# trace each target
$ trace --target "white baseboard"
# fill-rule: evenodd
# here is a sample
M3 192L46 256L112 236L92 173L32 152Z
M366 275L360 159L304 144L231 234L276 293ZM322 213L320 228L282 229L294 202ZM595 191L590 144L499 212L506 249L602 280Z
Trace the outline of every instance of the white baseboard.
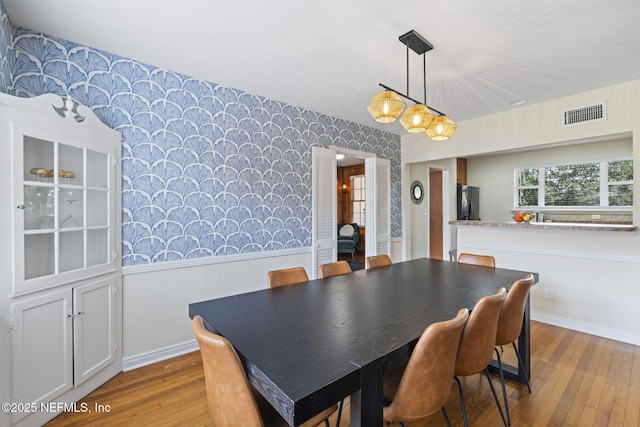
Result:
M199 349L197 342L194 338L193 340L136 355L123 358L122 365L123 371L127 371L145 366L154 363L182 355Z
M550 314L531 311L530 316L531 320L539 321L540 322L597 336L622 342L640 346L640 336L636 335L631 335L607 328L603 328L599 326L576 320Z

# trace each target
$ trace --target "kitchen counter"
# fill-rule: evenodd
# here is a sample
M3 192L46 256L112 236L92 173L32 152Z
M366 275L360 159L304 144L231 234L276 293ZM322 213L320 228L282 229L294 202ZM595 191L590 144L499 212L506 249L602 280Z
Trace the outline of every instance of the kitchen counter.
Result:
M514 222L501 222L471 221L459 220L457 221L449 221L449 225L462 226L491 227L510 228L522 230L551 230L574 231L594 231L617 232L635 232L637 227L630 224L609 224L587 223L538 222L523 223Z

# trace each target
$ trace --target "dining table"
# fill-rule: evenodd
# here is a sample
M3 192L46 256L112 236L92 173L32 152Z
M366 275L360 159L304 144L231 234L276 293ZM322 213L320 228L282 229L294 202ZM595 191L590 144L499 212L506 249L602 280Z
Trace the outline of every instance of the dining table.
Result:
M536 284L539 278L537 273L503 268L492 268L434 259L420 258L371 269L280 287L233 295L189 304L189 317L201 316L206 330L223 336L230 341L240 357L250 382L291 426L297 426L328 407L350 395L350 426L383 426L383 377L386 372L408 361L413 347L428 325L453 318L460 308L472 308L481 297L494 294L502 287L508 289L517 280L533 273ZM518 343L522 361L508 368L505 375L523 384L530 375L529 299L527 298L522 330Z

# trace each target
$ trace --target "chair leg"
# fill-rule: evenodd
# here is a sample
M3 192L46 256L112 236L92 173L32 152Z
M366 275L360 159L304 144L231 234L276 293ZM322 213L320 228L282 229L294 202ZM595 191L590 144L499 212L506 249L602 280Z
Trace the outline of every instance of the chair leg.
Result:
M497 356L498 363L501 383L504 402L505 406L505 410L507 418L507 425L511 425L510 417L510 413L508 404L508 400L506 390L504 376L503 367L502 365L500 353L497 348L493 348Z
M461 408L463 416L464 427L468 427L468 422L467 418L465 402L461 383L458 377L454 376L454 378L457 383L459 390L461 404Z
M344 400L343 398L340 402L338 410L337 418L336 423L336 427L340 427L341 415L343 408L343 404Z
M441 409L444 417L447 424L447 427L452 427L451 423L446 410L445 406L442 406Z
M488 368L485 368L485 373L495 401L499 411L505 427L507 427L507 422L506 420L500 404L492 382L491 379Z
M515 343L516 342L512 342L512 344L519 362L521 364L519 365L524 365L521 359L519 352ZM525 375L526 384L529 392L530 393L532 392L531 389L529 381L529 378Z

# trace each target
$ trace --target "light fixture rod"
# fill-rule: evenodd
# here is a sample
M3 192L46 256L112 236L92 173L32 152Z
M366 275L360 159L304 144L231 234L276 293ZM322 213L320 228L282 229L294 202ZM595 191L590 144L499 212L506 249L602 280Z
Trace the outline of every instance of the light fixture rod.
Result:
M407 95L387 86L379 82L379 86L383 87L385 89L393 92L399 95L404 98L409 100L417 104L421 104L425 105L432 111L436 113L440 116L445 116L446 114L422 102L416 100Z

